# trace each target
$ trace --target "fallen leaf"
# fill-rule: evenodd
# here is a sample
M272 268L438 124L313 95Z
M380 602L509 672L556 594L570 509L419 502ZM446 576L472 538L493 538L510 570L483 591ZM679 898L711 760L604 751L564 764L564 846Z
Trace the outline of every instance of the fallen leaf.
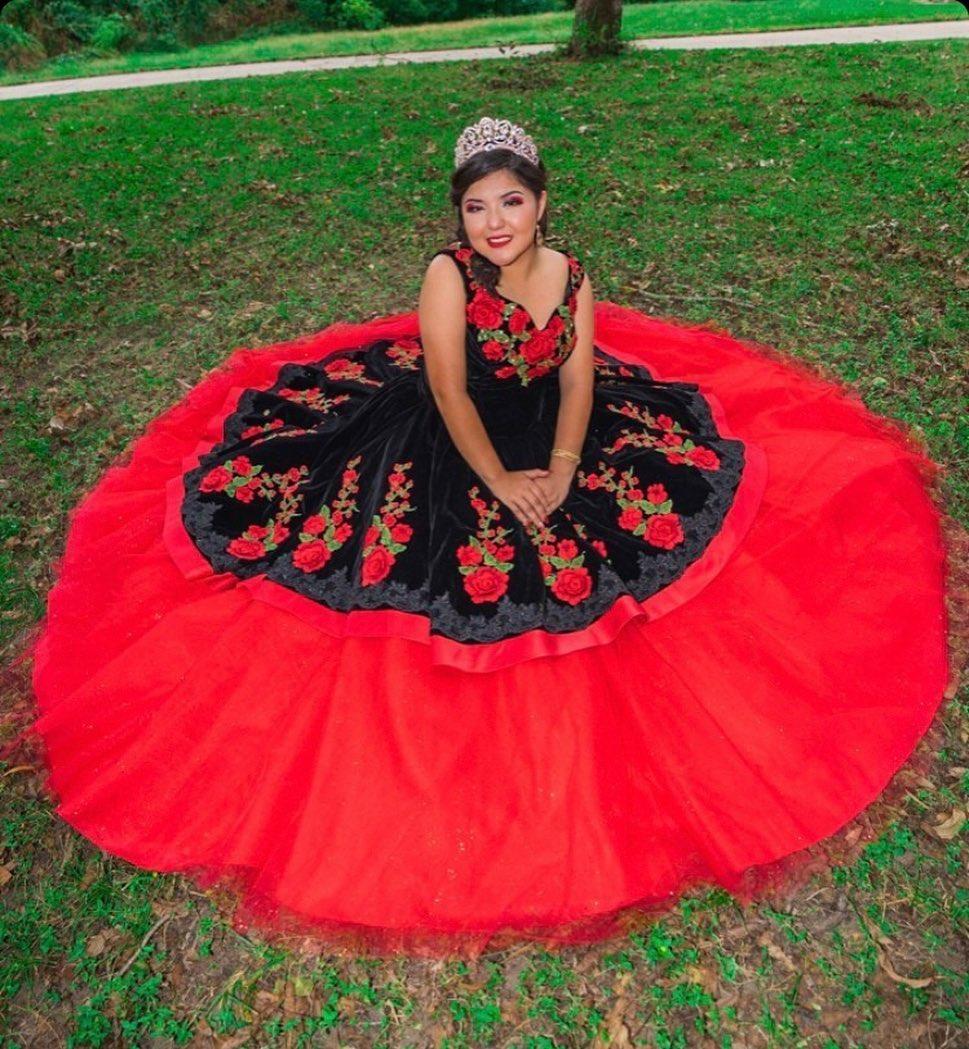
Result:
M89 956L98 956L104 952L107 942L106 937L104 933L97 933L88 940L86 946L86 954Z
M954 809L950 815L939 824L926 824L927 829L931 830L934 834L943 840L950 840L956 837L960 831L966 819L966 813L960 809Z

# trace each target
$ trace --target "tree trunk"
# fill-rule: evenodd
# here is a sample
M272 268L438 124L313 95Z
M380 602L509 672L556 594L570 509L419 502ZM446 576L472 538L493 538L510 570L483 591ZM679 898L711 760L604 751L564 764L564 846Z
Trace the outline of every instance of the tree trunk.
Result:
M622 0L576 0L574 10L573 33L565 49L567 54L580 57L619 53L622 49L619 37L622 14Z

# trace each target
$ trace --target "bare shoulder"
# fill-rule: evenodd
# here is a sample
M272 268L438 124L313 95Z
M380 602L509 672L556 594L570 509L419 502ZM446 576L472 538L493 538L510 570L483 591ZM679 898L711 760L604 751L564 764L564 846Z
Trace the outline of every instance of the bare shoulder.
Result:
M426 270L426 274L438 273L447 271L457 273L458 260L453 255L446 251L442 250L433 255L429 261Z
M441 295L450 298L464 298L464 280L458 268L458 260L445 252L441 252L434 255L427 264L423 285L424 290L435 296Z
M464 323L467 294L464 278L458 267L459 261L447 252L435 254L428 262L420 291L418 306L422 329L433 331Z

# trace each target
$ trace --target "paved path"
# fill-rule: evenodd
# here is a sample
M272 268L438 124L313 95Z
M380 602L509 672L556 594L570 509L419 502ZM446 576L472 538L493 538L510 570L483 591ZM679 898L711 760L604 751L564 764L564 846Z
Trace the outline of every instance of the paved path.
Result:
M60 94L129 88L196 81L206 81L320 70L413 63L517 57L553 51L555 43L540 43L428 51L397 52L375 55L338 56L160 70L44 81L0 87L0 101ZM954 20L761 32L732 33L635 39L628 44L636 49L683 49L762 48L845 43L872 43L950 38L969 38L969 18Z

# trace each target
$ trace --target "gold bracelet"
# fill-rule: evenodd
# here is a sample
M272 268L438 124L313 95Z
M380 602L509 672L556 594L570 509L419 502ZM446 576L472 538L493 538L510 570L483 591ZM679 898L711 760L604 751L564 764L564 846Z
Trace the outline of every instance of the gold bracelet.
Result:
M556 447L551 450L551 455L557 455L573 462L578 463L581 461L581 457L575 453L566 449Z

